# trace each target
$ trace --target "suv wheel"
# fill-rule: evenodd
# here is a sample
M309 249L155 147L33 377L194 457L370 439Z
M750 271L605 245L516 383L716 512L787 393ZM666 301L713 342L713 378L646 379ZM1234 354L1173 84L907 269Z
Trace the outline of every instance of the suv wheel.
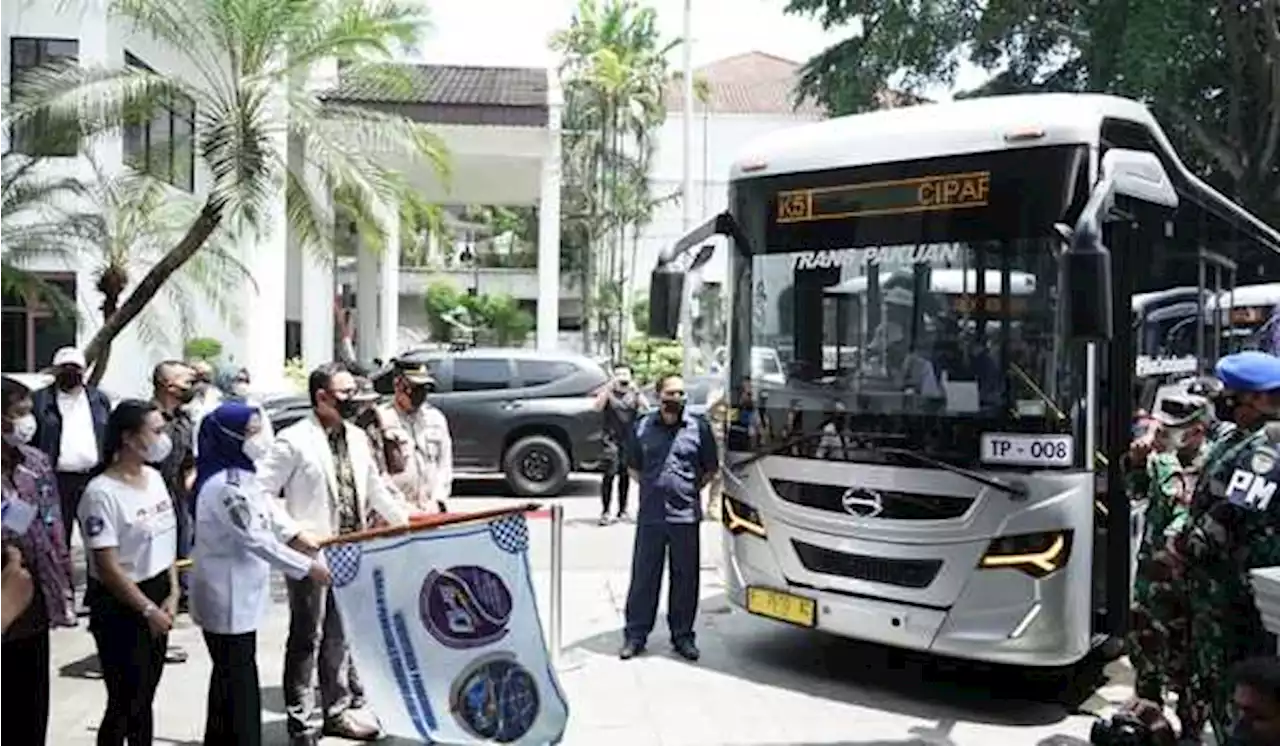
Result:
M521 438L509 447L503 461L505 475L513 491L521 497L545 497L557 495L562 491L569 478L571 467L569 456L563 447L555 439L541 435L529 435Z

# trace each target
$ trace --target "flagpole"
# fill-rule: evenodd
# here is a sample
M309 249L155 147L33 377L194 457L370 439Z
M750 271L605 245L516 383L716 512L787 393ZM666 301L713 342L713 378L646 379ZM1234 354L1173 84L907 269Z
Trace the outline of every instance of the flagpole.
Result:
M683 151L681 200L683 212L683 232L688 233L693 227L692 145L693 129L693 101L694 91L692 57L693 30L692 13L692 0L684 0L683 9L682 79L683 87ZM693 350L692 315L693 282L692 277L687 281L681 305L681 340L684 351L682 358L682 376L689 380L693 374Z
M562 638L563 590L562 586L563 574L563 506L558 503L551 506L550 576L549 642L548 647L551 666L553 670L559 667L561 656Z

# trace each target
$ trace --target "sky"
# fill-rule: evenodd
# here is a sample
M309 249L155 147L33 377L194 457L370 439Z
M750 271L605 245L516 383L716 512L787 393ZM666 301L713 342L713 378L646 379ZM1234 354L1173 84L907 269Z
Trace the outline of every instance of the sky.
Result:
M429 4L433 27L422 44L422 61L434 63L503 66L549 66L556 59L547 42L554 31L567 25L577 0L436 0ZM693 66L751 51L760 51L802 62L843 38L839 31L826 33L815 20L782 14L785 0L693 0ZM646 0L657 12L662 33L673 38L682 34L683 0ZM982 70L966 66L960 71L956 88L962 90L975 87L987 78ZM925 94L933 98L946 98L947 90L928 90ZM680 65L680 54L676 54L672 64Z

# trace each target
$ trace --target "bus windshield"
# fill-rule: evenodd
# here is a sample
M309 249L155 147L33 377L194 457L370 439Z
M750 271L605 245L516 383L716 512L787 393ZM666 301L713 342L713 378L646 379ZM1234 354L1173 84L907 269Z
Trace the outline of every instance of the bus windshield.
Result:
M878 215L874 220L776 221L770 225L753 214L752 200L766 201L769 218L786 208L766 199L791 184L738 186L735 199L753 254L735 257L732 278L736 306L730 344L730 386L741 402L743 389L750 390L771 425L756 432L755 442L786 440L813 428L844 432L870 443L878 436L906 437L916 446L959 461L975 461L979 433L991 431L1031 433L1072 433L1082 391L1082 354L1063 347L1058 309L1058 255L1061 243L1052 226L1067 217L1076 195L1080 162L1072 148L1045 148L1035 157L1000 154L973 158L973 164L925 164L931 170L957 171L963 179L981 173L984 182L957 186L958 194L967 188L985 204L915 215ZM746 366L760 348L777 349L785 363L781 382L766 380ZM788 449L789 455L858 461L847 449L827 447L818 436L810 446ZM851 201L831 208L856 213L860 203ZM846 172L829 178L852 182L859 175ZM730 448L744 448L742 439L731 439Z

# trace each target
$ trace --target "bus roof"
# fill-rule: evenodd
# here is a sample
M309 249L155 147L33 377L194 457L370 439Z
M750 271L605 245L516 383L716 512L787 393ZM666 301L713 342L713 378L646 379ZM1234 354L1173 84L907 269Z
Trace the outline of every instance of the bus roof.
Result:
M1206 304L1206 308L1211 310L1220 306L1230 308L1258 306L1272 307L1280 303L1280 283L1265 283L1252 285L1238 286L1232 291L1224 290L1218 298L1210 298Z
M1172 304L1190 299L1194 300L1201 292L1198 287L1185 286L1165 289L1146 293L1134 294L1131 299L1131 306L1134 313L1142 313L1148 309L1155 310L1168 304ZM1206 294L1212 291L1206 290Z
M1101 94L1046 93L986 97L889 109L806 124L761 136L746 146L731 166L730 179L736 180L1031 147L1075 144L1100 145L1104 119L1128 121L1144 126L1162 152L1158 153L1175 185L1193 201L1235 223L1240 223L1275 251L1280 251L1280 233L1212 188L1185 167L1148 108L1137 101Z
M949 269L932 269L930 273L930 292L948 294L977 293L977 270ZM1010 295L1029 295L1035 293L1036 281L1035 275L1026 272L1012 271L1009 275ZM855 277L825 289L824 293L831 295L857 295L867 291L868 279L866 275ZM998 270L986 270L984 280L984 288L987 295L1001 294L1002 273Z

